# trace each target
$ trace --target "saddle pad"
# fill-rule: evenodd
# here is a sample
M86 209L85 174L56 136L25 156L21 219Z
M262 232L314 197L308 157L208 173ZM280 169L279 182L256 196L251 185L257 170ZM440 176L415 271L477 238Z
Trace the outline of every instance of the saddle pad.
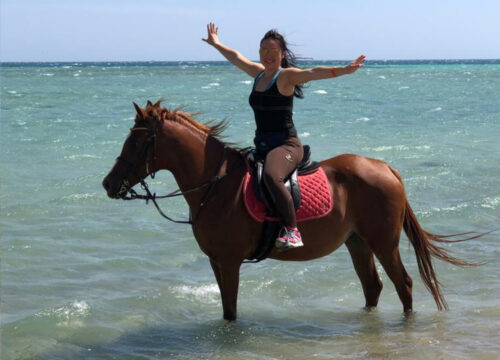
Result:
M298 178L301 191L301 204L296 213L296 217L298 222L306 221L323 217L329 214L333 208L333 198L331 188L323 168L320 167L317 171L309 174L299 176ZM269 221L278 221L281 219L272 217L266 216L266 207L264 203L257 198L254 187L254 182L249 172L245 175L243 192L245 205L250 215L258 222Z

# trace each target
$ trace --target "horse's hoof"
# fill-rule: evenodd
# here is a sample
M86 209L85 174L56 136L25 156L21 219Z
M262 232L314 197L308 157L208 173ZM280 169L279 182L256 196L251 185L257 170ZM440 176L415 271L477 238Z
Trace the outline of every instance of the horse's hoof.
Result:
M411 318L414 314L414 313L413 309L409 309L404 311L404 316L406 319Z
M225 321L230 322L235 322L236 320L236 315L224 315L223 318Z

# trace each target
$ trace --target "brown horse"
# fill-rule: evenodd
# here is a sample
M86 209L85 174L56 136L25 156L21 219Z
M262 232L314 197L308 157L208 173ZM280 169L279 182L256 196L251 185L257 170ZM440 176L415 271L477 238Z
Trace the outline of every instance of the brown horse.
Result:
M223 123L210 126L196 121L192 114L165 109L159 100L155 105L148 101L146 108L142 109L134 103L137 112L134 125L115 164L102 183L110 198L124 198L133 186L158 170L166 169L172 173L190 208L192 228L200 248L208 256L221 293L224 320L236 320L240 265L251 256L257 247L263 226L247 213L242 195L245 171L243 151L227 146L219 136L224 127ZM345 154L321 162L331 186L335 203L333 211L326 217L299 223L305 246L284 252L272 251L269 258L288 261L304 261L324 257L346 243L362 285L367 307L376 307L383 286L374 263L374 254L394 284L406 314L412 312L412 280L404 268L399 251L400 234L403 228L414 248L421 277L440 310L448 308L439 286L431 259L432 256L456 265L472 265L452 256L432 242L455 242L442 236L429 233L421 228L407 200L401 177L397 171L384 162L355 155Z

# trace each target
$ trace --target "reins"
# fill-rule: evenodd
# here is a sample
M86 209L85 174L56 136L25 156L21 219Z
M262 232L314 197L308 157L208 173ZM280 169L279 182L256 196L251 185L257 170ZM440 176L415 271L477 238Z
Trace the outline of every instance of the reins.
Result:
M180 188L165 195L158 196L150 191L149 187L144 178L139 181L143 190L146 191L146 195L139 194L133 189L129 187L128 180L123 183L125 194L130 194L130 196L123 196L122 200L145 200L147 204L152 201L160 215L171 222L183 224L194 224L204 206L209 199L216 184L229 173L226 171L223 175L219 175L227 158L226 147L224 144L222 158L215 176L206 182L193 188L183 191ZM170 217L161 209L156 200L181 196L197 191L208 186L208 188L203 197L194 216L190 213L189 220L177 220ZM147 174L149 171L149 165L150 149L152 145L156 147L156 133L157 129L155 125L153 132L150 128L142 127L134 127L129 130L134 131L142 130L151 132L141 151L144 155L144 159L146 163ZM133 164L120 156L117 161L125 162L129 168L129 172L135 173L139 163ZM156 173L152 171L149 175L154 179ZM153 151L153 163L156 158L156 151Z

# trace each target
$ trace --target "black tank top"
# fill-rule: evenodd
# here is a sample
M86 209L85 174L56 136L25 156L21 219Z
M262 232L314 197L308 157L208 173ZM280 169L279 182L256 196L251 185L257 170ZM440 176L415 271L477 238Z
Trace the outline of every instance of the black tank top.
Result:
M255 90L255 86L258 80L263 76L264 72L261 72L255 79L252 91L249 98L249 102L255 114L256 130L256 137L258 137L272 133L280 133L288 137L296 137L297 133L292 119L293 103L293 96L285 96L279 93L276 80L281 70L280 68L274 76L271 82L266 90L261 92Z

